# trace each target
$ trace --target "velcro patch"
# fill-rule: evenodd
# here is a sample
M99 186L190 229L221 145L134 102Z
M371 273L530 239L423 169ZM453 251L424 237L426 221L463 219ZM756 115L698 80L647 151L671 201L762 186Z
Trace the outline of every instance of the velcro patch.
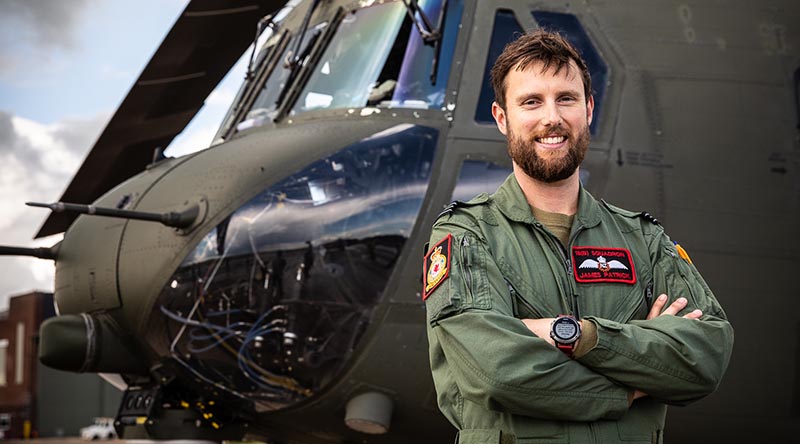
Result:
M423 296L423 301L427 299L434 290L448 277L451 264L450 257L451 257L452 235L448 235L432 247L426 255L424 259L423 271L425 278Z
M586 283L600 283L604 282L633 284L637 281L630 251L626 249L615 248L582 246L572 248L572 259L575 278L577 282Z

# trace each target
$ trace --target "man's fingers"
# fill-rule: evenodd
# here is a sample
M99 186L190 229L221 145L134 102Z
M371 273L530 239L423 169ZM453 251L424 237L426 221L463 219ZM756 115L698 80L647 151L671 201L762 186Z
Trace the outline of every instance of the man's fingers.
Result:
M688 319L699 319L702 315L703 314L701 310L697 309L690 312L681 317Z
M667 294L661 294L653 304L649 313L646 319L652 319L658 316L665 315L670 315L674 316L682 310L686 308L688 301L686 298L681 297L676 300L665 309L663 308L668 299ZM683 318L690 319L697 319L701 318L703 314L701 310L696 309L682 316Z
M676 300L660 314L662 315L673 315L673 316L686 307L688 302L686 298L681 297Z
M661 311L663 308L667 300L667 295L661 294L656 300L653 304L649 313L646 319L652 319L660 315Z

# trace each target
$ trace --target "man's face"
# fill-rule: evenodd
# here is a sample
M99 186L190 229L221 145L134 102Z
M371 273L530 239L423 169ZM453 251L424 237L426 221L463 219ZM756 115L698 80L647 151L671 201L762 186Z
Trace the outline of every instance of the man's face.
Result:
M532 178L545 183L557 182L571 176L584 159L589 143L589 125L592 119L593 99L586 100L583 84L576 64L571 61L569 70L563 69L558 73L552 68L542 73L542 63L538 62L528 66L523 72L513 69L506 75L506 110L502 109L495 101L492 111L500 131L507 137L509 154L516 165Z

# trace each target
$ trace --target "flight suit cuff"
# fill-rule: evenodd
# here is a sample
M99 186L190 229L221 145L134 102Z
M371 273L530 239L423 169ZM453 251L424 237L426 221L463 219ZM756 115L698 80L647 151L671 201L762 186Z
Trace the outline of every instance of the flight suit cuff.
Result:
M583 356L590 351L595 348L598 342L597 326L593 320L587 319L582 319L581 337L579 342L573 353L574 358L577 359Z

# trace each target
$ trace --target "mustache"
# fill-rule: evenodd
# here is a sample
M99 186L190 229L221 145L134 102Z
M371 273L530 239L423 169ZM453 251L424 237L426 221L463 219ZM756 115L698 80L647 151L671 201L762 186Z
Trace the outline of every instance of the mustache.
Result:
M561 136L569 138L569 133L559 122L559 124L550 128L546 131L533 135L534 139L540 138L551 137L557 137Z

